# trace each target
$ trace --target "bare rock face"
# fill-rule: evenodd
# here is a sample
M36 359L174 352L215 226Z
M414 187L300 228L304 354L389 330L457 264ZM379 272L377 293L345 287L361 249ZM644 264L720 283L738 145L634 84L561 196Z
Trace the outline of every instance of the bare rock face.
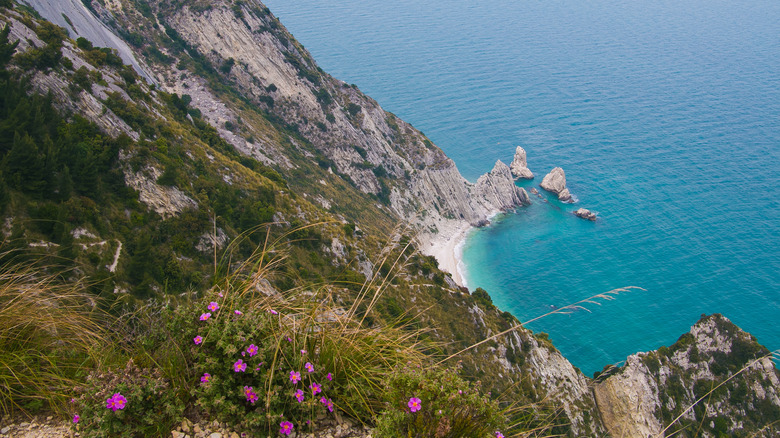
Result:
M155 182L162 173L152 166L137 172L133 172L129 169L124 169L124 173L126 184L139 192L139 200L148 206L164 218L174 216L188 208L197 208L197 203L193 199L185 195L182 191L175 187L161 186Z
M524 189L516 186L509 167L498 159L490 173L483 175L479 178L474 188L475 194L488 205L491 205L501 210L507 210L517 206L530 204L530 198Z
M544 178L541 184L542 188L550 192L557 194L559 199L564 202L573 202L570 192L566 187L566 181L565 174L562 168L556 167L548 174Z
M700 436L734 436L738 433L756 432L753 436L769 437L777 435L763 427L780 418L780 376L769 355L769 351L748 334L719 314L703 317L672 346L649 352L636 354L628 357L625 365L594 385L593 389L604 423L611 436L633 437L666 436L677 430L702 428ZM689 408L705 396L694 408ZM679 421L672 423L679 416Z
M583 219L589 220L592 221L596 221L597 217L596 214L587 209L583 208L580 208L573 213L574 215Z
M527 166L526 156L526 152L521 146L517 146L513 161L510 166L511 172L513 176L517 179L533 179L534 175Z
M148 67L137 58L128 44L116 35L106 26L94 17L82 2L75 0L62 0L55 2L48 0L30 0L26 2L33 7L46 19L66 29L71 38L84 37L98 47L107 47L115 49L124 62L130 64L143 78L152 83L156 83L148 72Z

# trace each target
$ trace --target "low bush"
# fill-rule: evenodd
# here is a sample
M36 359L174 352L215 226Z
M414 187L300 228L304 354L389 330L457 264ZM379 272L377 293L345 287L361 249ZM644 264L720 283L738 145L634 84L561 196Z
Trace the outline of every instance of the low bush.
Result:
M86 383L78 388L80 395L73 401L75 414L73 420L83 437L101 437L105 436L120 437L161 436L169 435L174 426L181 421L184 409L184 403L171 388L159 369L142 369L136 366L131 359L123 369L105 372L93 371L87 378Z
M379 419L376 430L376 436L380 438L389 438L401 436L420 437L479 437L498 436L507 429L507 422L497 402L480 393L479 385L471 385L457 376L453 370L412 367L402 367L396 369L387 382L387 403L386 410Z

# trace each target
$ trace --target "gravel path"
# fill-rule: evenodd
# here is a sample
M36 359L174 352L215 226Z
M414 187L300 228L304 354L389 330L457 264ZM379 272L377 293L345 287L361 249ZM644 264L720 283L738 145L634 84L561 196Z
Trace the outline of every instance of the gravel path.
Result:
M4 417L0 423L0 438L71 438L81 436L78 432L71 428L71 424L57 417L49 416L39 416L31 418L14 418ZM250 438L254 435L239 433L216 421L201 421L197 423L193 423L185 419L180 426L170 433L172 438ZM288 436L292 438L372 438L371 429L358 425L354 425L347 419L342 420L335 419L322 421L317 431L313 433L294 433Z

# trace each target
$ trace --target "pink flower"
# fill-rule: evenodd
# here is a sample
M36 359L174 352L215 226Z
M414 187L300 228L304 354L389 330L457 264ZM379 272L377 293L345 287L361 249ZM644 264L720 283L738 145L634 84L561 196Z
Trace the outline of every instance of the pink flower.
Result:
M413 413L419 411L421 408L421 401L419 398L413 397L411 398L410 398L408 402L408 406L411 412Z
M254 392L253 387L245 386L244 387L244 393L246 397L247 401L248 401L252 404L253 404L259 399L258 394Z
M234 314L239 315L239 316L243 314L240 310L234 310Z
M205 321L209 319L211 317L211 313L203 313L200 317L201 322L202 321Z
M321 397L319 401L320 401L320 403L328 405L327 404L328 401L327 398L323 396L324 397Z
M284 435L288 435L292 433L294 427L292 423L287 421L282 421L280 424L280 430L279 432Z
M322 388L321 385L320 385L316 383L312 383L310 386L311 390L312 390L312 394L316 396L319 392L320 393Z
M332 378L332 373L328 373L326 376L326 378L328 381L332 381L333 377Z
M270 309L267 311L273 315L278 315L278 312L272 309Z
M106 407L113 410L114 412L125 408L127 402L126 398L119 393L116 393L106 401Z
M288 336L287 339L288 342L292 342L292 338Z
M304 394L303 390L300 389L295 392L294 396L297 400L300 403L304 401Z
M202 336L198 335L193 339L195 344L197 345L201 344L203 340Z
M307 352L307 351L303 349L301 350L300 351L301 355L305 355Z
M258 347L253 344L252 344L248 347L247 347L246 351L249 355L251 357L257 354L258 350Z
M306 363L304 366L305 369L310 373L314 371L314 367L313 366L310 362L306 362Z
M220 298L223 297L223 293L221 292L219 292L218 294L218 298L219 296Z
M212 376L208 373L204 373L200 380L201 380L201 382L205 384L208 383L211 377Z
M246 363L244 363L242 359L239 359L238 361L234 363L233 368L235 372L243 372L245 371L247 366Z
M77 414L76 413L73 417L73 423L78 423L80 419L80 416Z
M334 405L330 399L328 399L327 402L327 409L330 411L328 412L333 412Z
M210 303L207 307L209 311L216 312L219 308L219 306L217 302L210 302Z
M289 376L290 381L296 384L301 380L301 377L300 372L294 371L290 371L290 378Z
M496 438L505 438L503 434L499 431L497 431L495 432Z

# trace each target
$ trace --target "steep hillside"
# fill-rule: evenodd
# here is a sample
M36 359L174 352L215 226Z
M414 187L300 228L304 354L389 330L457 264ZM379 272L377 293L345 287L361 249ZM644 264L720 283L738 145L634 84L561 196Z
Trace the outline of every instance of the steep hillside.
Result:
M501 162L474 184L465 181L449 158L419 131L383 109L356 88L325 74L264 5L255 1L33 0L29 2L51 21L64 22L64 29L45 22L30 7L0 8L0 19L9 25L0 53L3 86L0 129L3 176L0 197L7 241L24 260L39 259L68 268L71 279L84 278L107 305L144 303L151 298L174 304L207 294L221 270L229 270L260 247L279 257L258 282L264 294L293 291L306 298L325 287L342 311L353 306L364 327L382 327L393 323L420 330L434 363L503 331L507 333L444 361L472 381L525 407L531 424L548 426L539 433L561 433L573 436L603 436L641 427L630 424L621 406L639 397L659 397L658 409L647 414L648 433L657 433L681 407L694 401L687 391L681 397L667 380L639 387L618 381L637 359L630 359L626 369L595 384L569 363L542 334L533 335L511 315L494 307L486 291L467 292L437 267L435 259L420 253L445 230L464 225L486 225L489 216L530 202L526 192L514 185L509 168ZM674 349L678 354L668 369L676 371L689 356L693 372L679 374L683 388L696 386L695 374L705 366L691 349ZM381 284L383 292L369 307L361 302L365 284ZM770 379L760 385L769 394L777 394L777 381ZM744 424L746 430L757 430L768 414ZM116 50L96 47L97 34L105 45L121 38ZM776 372L769 361L762 371ZM749 348L750 358L763 351Z
M49 176L23 175L8 187L7 234L18 248L33 248L38 257L60 254L89 279L96 292L107 299L126 302L153 297L175 302L188 293L201 294L210 284L214 258L243 231L271 220L270 235L287 243L285 260L268 279L272 287L282 290L324 281L333 282L342 303L348 307L365 281L390 282L374 311L364 319L368 325L413 317L415 326L430 328L428 336L441 354L449 354L518 323L514 318L455 286L430 257L423 256L406 246L418 232L434 235L438 223L458 222L461 215L476 224L484 223L488 214L520 204L524 197L501 162L475 185L467 183L444 154L410 126L388 114L354 88L340 85L338 95L346 109L331 102L332 111L341 111L328 136L318 137L283 117L309 119L290 108L324 111L322 103L314 107L277 95L281 87L300 87L302 96L314 86L277 51L266 54L282 64L276 92L270 83L262 88L277 98L256 103L244 95L231 69L209 51L201 54L148 10L129 4L112 3L126 20L122 32L131 36L134 26L150 30L136 49L141 64L148 64L163 90L144 82L110 50L97 48L85 39L70 40L61 29L39 22L24 10L4 12L11 41L19 41L11 68L16 99L5 101L6 111L24 119L7 124L6 140L12 145L17 134L42 144L51 140L56 147L35 152L52 166ZM583 378L555 349L537 342L530 332L520 329L511 341L502 338L452 359L460 362L464 373L498 394L510 388L518 402L543 401L542 410L570 412L576 428L589 427L595 415L580 412L594 408L592 400L584 400ZM34 130L29 122L38 109L30 110L23 93L49 93L51 98L35 104L52 118ZM264 32L268 51L283 37L288 51L298 46L269 13L259 10L279 36ZM265 228L233 248L233 258L247 257L263 239ZM518 372L523 369L539 370L550 355L561 365L539 382ZM68 148L89 146L84 163L72 163ZM92 167L99 170L84 187L73 171ZM63 126L91 136L91 140L61 137ZM395 231L401 212L418 213L409 224ZM373 122L389 127L388 139L365 126ZM577 407L555 405L558 398L577 400ZM246 26L230 7L231 26ZM580 392L563 391L570 380L579 382ZM324 82L340 84L312 67ZM60 224L50 229L40 226L41 220ZM92 165L93 157L104 157L102 167ZM386 185L388 196L371 191ZM318 226L298 230L302 226L321 222ZM348 139L359 144L339 145Z

